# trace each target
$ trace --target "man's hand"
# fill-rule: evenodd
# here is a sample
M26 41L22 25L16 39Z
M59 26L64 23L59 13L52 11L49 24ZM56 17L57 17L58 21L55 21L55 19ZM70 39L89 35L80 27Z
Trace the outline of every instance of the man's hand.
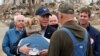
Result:
M40 52L39 56L48 56L48 50L46 49L41 51Z
M19 48L19 52L20 52L27 55L29 54L30 48L28 47L29 45L29 43L26 44Z

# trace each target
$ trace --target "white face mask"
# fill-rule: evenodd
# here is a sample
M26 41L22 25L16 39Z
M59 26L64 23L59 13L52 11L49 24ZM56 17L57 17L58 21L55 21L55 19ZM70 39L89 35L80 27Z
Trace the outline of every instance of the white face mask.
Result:
M38 55L39 54L39 50L35 48L33 48L29 51L29 55Z

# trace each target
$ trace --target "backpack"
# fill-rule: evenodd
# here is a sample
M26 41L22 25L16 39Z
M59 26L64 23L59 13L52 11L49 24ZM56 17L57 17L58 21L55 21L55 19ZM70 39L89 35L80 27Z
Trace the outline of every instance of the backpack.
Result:
M67 33L70 37L73 43L74 48L73 49L72 56L86 56L87 55L87 51L88 39L88 34L86 30L85 29L85 33L84 40L82 41L80 41L77 39L76 38L73 34L69 29L63 27L62 30Z

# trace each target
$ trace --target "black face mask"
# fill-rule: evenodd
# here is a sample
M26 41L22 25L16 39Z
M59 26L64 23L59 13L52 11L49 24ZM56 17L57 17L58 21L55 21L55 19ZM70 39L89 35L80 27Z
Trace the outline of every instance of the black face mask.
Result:
M58 24L53 24L55 25L49 25L55 28L58 28Z

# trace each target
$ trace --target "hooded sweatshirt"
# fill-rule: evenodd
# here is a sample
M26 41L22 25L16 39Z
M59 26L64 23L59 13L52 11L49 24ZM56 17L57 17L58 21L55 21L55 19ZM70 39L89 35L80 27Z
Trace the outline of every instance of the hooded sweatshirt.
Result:
M71 39L68 34L63 31L59 29L60 30L55 31L51 38L51 42L50 43L48 56L72 56L73 48L73 43ZM74 35L79 41L82 41L84 38L85 33L84 29L75 22L74 21L71 21L67 22L62 26L66 28L67 27ZM88 46L87 52L87 56L92 56L92 51L90 43L90 39L89 41L88 44L87 48ZM76 49L76 51L77 51L77 50Z

